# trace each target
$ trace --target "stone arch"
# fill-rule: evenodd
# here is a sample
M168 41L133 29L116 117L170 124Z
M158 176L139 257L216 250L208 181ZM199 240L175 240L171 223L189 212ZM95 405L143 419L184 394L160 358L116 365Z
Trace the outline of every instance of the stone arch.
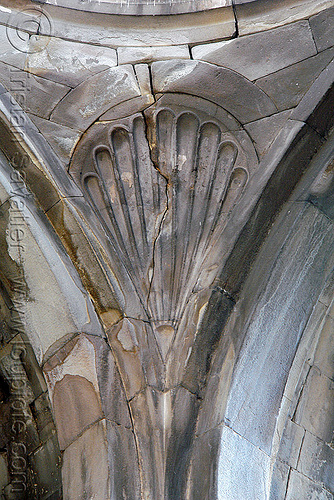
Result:
M209 252L198 292L188 302L182 325L185 340L195 339L193 345L179 342L182 336L174 338L184 347L178 367L186 366L181 381L175 367L169 366L170 377L164 386L165 363L161 360L168 350L158 345L158 334L163 338L170 336L172 325L148 320L138 314L139 306L131 304L137 312L135 316L122 317L126 296L133 297L133 289L124 294L117 264L112 265L105 249L110 247L110 240L97 215L69 177L33 126L25 133L23 145L42 173L43 184L34 183L33 166L27 184L46 213L46 217L40 213L33 201L28 198L26 209L31 216L33 233L48 264L35 271L31 283L38 283L38 270L44 269L61 290L61 310L68 310L75 327L57 331L50 346L43 335L37 337L30 333L39 361L47 361L51 378L58 373L58 358L61 354L68 370L79 366L87 349L91 354L91 383L101 391L101 404L105 418L95 426L76 430L74 446L65 449L63 471L66 497L70 498L78 486L98 494L101 481L95 461L91 481L81 482L79 475L87 465L72 469L68 465L94 441L99 443L108 462L102 470L103 496L109 487L115 496L123 494L124 483L131 498L155 496L214 498L217 445L234 364L243 340L233 322L226 324L244 290L246 279L273 222L308 167L309 161L319 147L331 124L321 116L321 106L328 105L330 94L326 95L319 107L319 87L321 97L327 92L326 75L321 75L325 82L316 86L295 111L268 152L261 160L259 169L248 181L247 187L230 216L225 229L225 240L220 250L226 260L217 277L213 265L217 256ZM166 93L161 102L168 99L167 93L196 93L215 102L217 109L223 103L217 89L217 82L227 108L242 122L275 113L275 107L269 98L253 84L230 70L203 63L173 61L154 64L156 90ZM224 78L241 86L252 96L247 106L232 96L231 89L223 87ZM83 123L84 141L96 127L105 128L103 124L92 124L99 114L109 111L102 106ZM247 148L247 137L240 128L229 130L242 150ZM54 117L62 120L61 106L76 102L74 89L54 111ZM76 291L81 308L74 304L67 286ZM112 450L115 443L125 452L116 458ZM231 182L246 170L240 163ZM116 116L114 107L110 112L119 128L122 117ZM128 99L142 96L136 85L134 95L125 94ZM72 357L77 335L80 339L74 362ZM100 319L115 357L103 337ZM201 84L192 90L189 75ZM209 457L205 474L202 458L206 452ZM3 94L2 101L5 108L11 96ZM212 409L212 394L215 399L215 414L208 416ZM41 185L50 188L44 200ZM49 220L63 243L63 247L50 226ZM92 296L98 316L94 312L88 292ZM196 492L188 479L193 474ZM3 161L3 172L8 172L8 164ZM85 286L84 291L72 260ZM67 278L59 283L63 271ZM122 67L120 74L130 76ZM110 404L118 398L119 405ZM116 100L113 107L123 104ZM104 116L105 123L113 120ZM36 247L31 239L31 250ZM222 113L230 122L236 122ZM255 241L249 236L255 232ZM163 86L158 85L163 76ZM203 474L207 481L200 481ZM258 106L253 109L253 100ZM82 317L91 321L80 321Z

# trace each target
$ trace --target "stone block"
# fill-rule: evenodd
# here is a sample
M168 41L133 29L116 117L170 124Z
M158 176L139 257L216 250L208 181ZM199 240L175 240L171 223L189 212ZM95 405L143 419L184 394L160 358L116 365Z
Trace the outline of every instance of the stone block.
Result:
M306 433L298 465L298 471L319 485L330 491L334 492L334 477L333 473L334 461L334 450L320 439L306 431Z
M37 428L39 436L41 441L47 441L50 436L55 429L51 408L51 404L47 393L43 393L35 400L31 406L34 418Z
M255 83L271 97L279 110L289 109L297 105L301 100L316 79L324 69L333 57L334 53L333 48L328 50L279 71L271 75L261 78ZM295 119L295 114L291 116Z
M259 499L265 499L270 475L270 457L260 450L246 439L241 436L228 427L224 426L221 441L218 470L218 498L222 500Z
M173 61L157 62L152 64L153 87L155 92L180 92L199 96L212 101L221 106L239 120L243 123L256 120L265 116L271 115L277 111L275 106L271 100L253 84L243 77L230 69L219 67L198 61L174 60Z
M278 458L283 462L287 463L290 467L296 468L302 442L305 433L305 429L292 421L288 420L280 443L280 447L278 453Z
M239 433L269 454L271 450L273 434L276 426L276 420L288 374L301 336L315 302L323 286L332 264L328 259L333 243L334 234L332 225L327 218L314 208L305 207L298 219L293 223L279 257L270 272L270 277L263 295L257 302L252 321L247 325L247 346L239 355L239 361L235 370L226 415L235 431ZM319 234L323 235L320 242Z
M49 440L45 443L29 457L29 475L32 488L35 494L35 498L39 498L42 500L48 500L52 494L59 492L61 489L61 459L56 434L54 433Z
M196 13L191 15L187 14L180 16L169 15L149 16L137 16L135 26L130 16L103 16L93 13L75 11L75 19L70 24L67 9L61 9L57 6L44 5L43 10L52 20L52 32L55 37L97 45L113 47L128 46L160 46L181 45L191 43L201 43L215 39L229 38L235 33L235 20L232 6ZM42 26L40 33L48 35L47 30Z
M29 117L35 125L61 161L66 165L68 165L75 146L81 135L79 131L70 128L39 117L28 113Z
M239 33L242 36L248 34L271 29L275 27L284 25L295 22L299 20L308 18L332 6L332 0L319 0L315 2L312 0L281 0L278 2L273 2L270 0L259 0L241 5L244 1L236 0L236 15L238 23Z
M238 38L224 42L221 42L193 47L192 52L193 58L201 60L229 68L243 75L247 78L252 81L291 65L309 57L314 56L317 52L312 36L311 30L307 21L300 21L300 22L259 33ZM298 51L293 40L298 40Z
M334 441L334 382L321 372L320 368L313 366L309 373L299 402L296 411L294 419L296 423L302 426L314 435L329 443Z
M316 15L311 17L309 20L313 35L318 51L324 50L334 45L334 7L323 11Z
M221 429L219 426L218 428L210 430L203 435L194 439L194 443L191 452L192 459L190 468L190 472L187 493L191 499L195 500L212 499L217 499L217 475L219 450L221 434Z
M118 64L132 64L141 62L142 63L149 63L155 61L173 59L189 59L190 57L189 50L187 45L179 45L175 46L135 47L120 47L117 49L118 57Z
M0 61L0 81L7 89L16 100L18 104L23 110L44 118L48 118L56 105L67 93L70 89L70 87L36 76L4 63Z
M319 340L315 354L314 359L314 363L320 370L322 375L324 375L330 379L334 380L334 350L331 348L334 329L334 317L328 316L322 326Z
M89 44L73 42L54 37L50 37L41 35L35 35L30 38L30 46L26 61L26 70L35 75L72 87L76 86L93 74L98 73L109 68L117 65L117 57L116 50Z
M276 460L273 470L271 481L270 489L269 500L281 500L285 498L290 470L290 468L287 464L280 461L281 460Z
M110 498L128 498L132 500L142 500L141 492L140 475L138 451L136 446L135 437L133 431L125 428L121 425L117 425L107 420L108 453L111 481L111 487Z
M333 495L328 491L324 489L319 485L315 483L308 478L296 471L292 469L289 480L288 489L286 495L285 500L300 500L304 499L327 500L333 500Z
M148 65L149 64L136 64L134 68L135 69L135 73L138 81L141 93L143 96L148 95L152 95L151 80L150 69Z
M320 134L323 135L327 134L330 129L333 125L333 120L334 120L332 111L333 107L333 92L331 92L333 81L334 61L331 61L323 70L310 88L310 89L293 112L290 118L305 121ZM318 55L324 54L333 54L333 49L329 49Z
M254 142L255 147L259 155L262 156L267 152L275 138L279 132L284 126L292 111L288 110L280 113L273 114L272 116L268 117L246 124L245 128L251 137Z
M89 339L93 343L96 355L97 375L100 391L103 413L107 420L111 420L117 424L127 428L132 428L132 425L129 410L128 402L127 402L124 388L114 356L107 342L103 339L95 338Z
M128 100L113 107L108 110L102 115L99 118L100 121L109 121L121 119L130 116L135 113L143 111L153 103L154 99L152 95L147 94L142 96L133 98Z
M69 500L73 498L82 499L94 498L94 500L105 500L110 498L109 483L108 451L106 427L106 423L102 421L89 428L73 443L64 451L63 456L62 474L63 494L64 500Z
M132 66L120 66L122 67L111 68L92 76L70 91L66 97L55 108L51 116L51 120L75 129L84 130L101 115L111 107L129 99L140 95L140 90L137 83Z

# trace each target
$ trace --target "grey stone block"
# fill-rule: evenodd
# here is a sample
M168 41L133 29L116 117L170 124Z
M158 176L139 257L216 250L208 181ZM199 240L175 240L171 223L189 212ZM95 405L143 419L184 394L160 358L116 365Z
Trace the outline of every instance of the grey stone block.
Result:
M329 9L325 10L314 16L309 20L313 35L318 51L324 50L334 45L334 7Z
M74 442L63 453L62 471L63 499L79 498L77 499L86 499L88 491L91 498L102 500L110 498L109 483L108 479L109 477L108 448L107 439L106 422L102 421L89 428Z
M319 485L315 483L305 476L296 471L292 470L290 475L288 488L285 500L302 500L306 499L325 500L333 500L333 495L328 491L324 489Z
M294 420L310 432L324 441L329 443L334 441L334 382L326 376L322 374L320 368L313 366L309 373L299 402L297 408Z
M93 74L97 73L117 65L117 57L116 50L83 43L72 42L58 38L40 35L36 35L30 38L30 48L27 56L25 69L31 73L71 87L75 87Z
M334 450L320 439L306 431L306 433L298 465L298 470L303 474L319 485L334 493L334 477L333 473L334 461Z
M283 462L287 463L290 467L296 468L302 442L305 433L305 429L299 425L290 420L288 420L280 443L280 447L278 453L278 458Z
M7 89L16 100L19 106L24 110L44 118L48 118L56 105L67 93L70 89L70 87L53 82L44 78L39 77L4 63L0 61L0 81Z
M233 71L225 68L221 68L210 64L197 61L177 61L155 62L152 66L154 92L181 92L188 94L196 95L210 100L221 106L243 123L255 120L274 113L277 109L267 95L260 91L256 86L240 75Z
M320 12L328 7L332 7L332 0L319 0L315 3L314 0L306 0L302 1L296 0L280 0L278 3L271 0L258 0L250 3L236 2L236 16L238 21L239 35L244 35L270 29L300 20L305 19ZM244 5L237 5L238 3L242 3Z
M270 96L275 103L278 109L282 110L294 107L299 103L312 84L324 69L334 56L334 49L328 49L328 50L291 66L266 77L257 80L256 84ZM296 118L293 114L292 118Z
M334 365L333 352L327 346L331 346L332 338L334 330L334 318L330 316L330 312L322 326L319 341L314 358L314 364L321 370L321 374L324 375L330 379L334 380Z
M176 46L172 46L138 47L120 47L117 49L118 57L118 64L132 64L140 62L151 62L160 60L177 59L190 59L189 49L187 45L178 45Z
M48 143L61 161L66 165L69 163L71 155L80 136L81 135L79 131L73 129L36 116L29 113L27 114Z
M266 498L266 492L268 487L270 462L270 457L263 452L258 448L228 427L224 426L221 441L218 470L218 500L262 499Z
M230 0L186 0L181 1L177 0L170 2L151 0L141 1L143 0L134 0L128 1L125 5L122 0L106 1L90 2L86 3L81 0L50 0L43 0L44 3L64 7L69 7L73 9L108 14L117 14L139 16L145 15L149 16L178 14L196 12L209 9L230 6L233 2Z
M226 67L234 70L251 80L257 79L291 65L316 54L317 52L309 25L308 21L302 21L260 33L238 38L228 41L194 47L192 50L193 58ZM298 40L298 51L296 47L294 40Z
M36 497L42 500L46 500L54 493L61 490L61 473L60 469L61 465L61 459L56 434L54 433L46 443L45 443L29 457L29 464L30 480L32 484L32 488L35 493Z
M140 91L133 70L132 66L123 66L121 67L111 68L91 77L74 89L70 91L54 110L51 117L52 121L63 124L76 129L84 130L110 107L121 102L140 95Z
M290 470L290 468L287 464L280 461L281 460L276 460L273 470L271 481L270 489L269 500L281 500L285 498Z
M291 111L287 110L259 120L246 124L245 128L251 137L254 142L255 147L259 155L262 156L266 153L277 136L279 132L285 124L291 113Z
M124 428L123 426L107 421L108 457L109 461L111 490L110 493L110 498L114 499L128 498L132 500L142 500L141 492L140 473L138 450L136 445L135 436L132 430Z

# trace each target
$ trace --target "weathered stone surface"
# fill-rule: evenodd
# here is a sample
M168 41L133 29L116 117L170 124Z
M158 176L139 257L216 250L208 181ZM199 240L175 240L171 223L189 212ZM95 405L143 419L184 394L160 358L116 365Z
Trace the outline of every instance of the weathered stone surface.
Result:
M26 59L26 53L18 50L10 43L11 36L15 34L15 30L8 27L4 25L0 25L0 44L1 48L0 61L11 65L14 67L22 69L24 68Z
M132 430L124 428L123 426L107 421L108 456L109 460L110 475L111 479L110 498L114 499L128 498L132 500L142 500L141 489L138 450L136 445L135 436Z
M310 18L309 20L313 35L318 51L324 50L334 45L334 8L330 8Z
M276 73L260 79L255 83L272 98L279 110L287 109L296 106L300 101L312 84L324 69L333 57L334 53L334 49L329 49L321 53L306 60L281 70Z
M60 123L79 130L85 130L88 126L113 105L117 105L121 102L140 95L140 91L133 70L132 66L121 66L123 67L111 68L94 75L69 92L68 94L54 110L51 117L53 121Z
M271 450L272 438L286 380L299 340L312 309L313 304L320 292L331 265L328 259L329 250L333 244L333 227L327 218L311 207L305 207L301 212L299 218L293 221L289 238L284 245L279 258L272 269L266 290L259 301L252 320L248 327L248 338L247 347L240 355L231 390L226 417L234 430L269 454ZM269 309L271 311L269 320L268 313ZM322 234L321 240L318 234Z
M330 491L334 492L334 478L333 474L334 460L334 450L320 439L306 431L306 433L298 465L298 470L303 474L319 485Z
M154 338L151 326L141 321L124 319L111 328L107 333L110 344L116 357L126 394L128 400L132 399L135 394L143 390L146 384L162 389L163 385L162 369L163 369L156 342Z
M61 490L61 473L60 469L61 465L61 461L56 433L54 433L49 440L45 443L29 457L29 464L30 480L33 486L33 490L37 498L44 500L49 499L52 495Z
M194 59L198 59L232 69L243 75L250 80L254 80L315 55L317 51L312 37L312 33L308 21L301 21L296 23L260 33L234 39L229 41L197 46L192 49L192 54ZM298 52L293 41L298 39L300 43Z
M298 500L302 498L321 500L332 500L333 496L331 493L309 479L304 475L296 471L292 470L289 480L289 484L285 499L288 500Z
M280 448L278 453L278 457L281 461L286 463L290 466L296 469L302 442L305 433L305 429L291 420L288 420L281 439Z
M91 338L91 342L93 343L96 355L97 375L103 412L106 419L111 420L117 424L128 428L132 428L132 424L129 411L129 407L126 399L124 386L119 373L114 356L109 346L104 339L95 338Z
M270 489L269 500L281 500L285 498L290 470L290 468L287 464L280 461L276 460L273 470Z
M217 499L217 475L219 450L220 442L221 428L217 428L209 431L203 435L195 438L192 450L191 449L192 459L190 476L188 480L188 487L187 492L192 500L202 500Z
M151 80L150 69L148 65L149 64L136 64L134 67L136 76L139 84L140 89L142 96L149 95L147 96L152 96L152 103L153 101L152 91L151 84Z
M276 108L271 100L255 86L242 76L231 70L204 63L197 61L191 61L177 61L156 62L152 64L153 86L155 92L181 92L196 95L210 100L221 106L243 123L255 120L271 114L275 113Z
M134 26L133 18L126 16L101 16L97 14L76 11L74 22L69 22L68 11L57 6L44 5L44 11L52 20L52 31L54 36L65 39L98 45L113 47L126 46L134 46L179 45L191 43L201 43L215 39L228 38L235 33L235 20L232 6L219 9L215 9L189 15L175 16L171 15L154 17L150 16L141 16L136 18ZM39 34L48 35L49 31L42 26Z
M28 113L29 117L36 126L45 139L50 145L61 161L66 165L69 163L71 155L80 136L81 135L79 131L73 129L36 116Z
M99 121L110 121L125 118L143 110L150 106L154 101L154 97L150 94L145 94L145 95L138 97L133 98L119 104L111 108L99 117Z
M68 446L89 426L102 418L102 412L101 405L92 383L83 377L76 375L70 375L66 374L60 381L55 384L53 395L53 404L55 419L60 447L63 451Z
M291 113L291 111L287 110L259 120L246 124L245 128L250 135L254 143L256 149L259 155L264 155L269 148L279 132L285 124Z
M314 363L316 367L320 370L322 376L326 376L330 379L334 380L334 365L333 360L334 350L329 349L334 329L334 317L329 315L322 326L321 331L320 337L316 352L314 358Z
M190 57L189 49L187 45L179 45L175 46L165 46L161 47L157 46L153 47L121 47L117 49L118 59L118 64L131 64L141 62L145 62L149 63L155 61L161 60L176 59L189 59Z
M70 87L75 87L93 74L97 73L117 65L117 55L114 49L95 46L84 43L78 43L65 40L59 38L36 35L30 38L30 46L26 61L26 71L53 81L64 84Z
M295 421L314 435L329 443L333 441L334 434L334 382L326 376L321 373L320 369L316 367L312 367L307 378L305 386L294 417Z
M132 0L125 4L120 0L116 0L112 1L108 0L99 1L98 3L84 3L79 0L65 0L43 0L44 3L54 5L92 12L96 12L110 14L134 15L136 16L147 15L151 16L165 14L165 15L187 13L194 12L216 8L229 6L232 4L231 0L175 0L171 3L167 3L162 0Z
M55 426L53 420L53 416L51 410L51 404L47 393L43 393L35 400L32 406L32 411L36 424L37 428L41 441L47 441L50 436L55 429Z
M64 451L63 455L62 478L64 500L72 500L74 494L76 498L84 499L93 498L97 500L105 500L111 497L110 495L107 441L106 424L104 420L89 428L73 443Z
M8 90L22 108L24 110L41 117L48 118L56 105L67 93L70 89L70 87L53 82L47 79L36 76L4 63L0 61L0 81Z
M260 450L255 446L228 427L224 427L222 434L218 471L218 500L262 499L266 498L266 493L268 486L270 457ZM237 456L238 462L238 467L233 468Z
M236 15L238 22L239 34L244 35L270 29L300 20L307 18L333 5L331 0L319 0L315 2L311 0L281 0L278 2L272 2L269 0L259 0L241 5L237 5L243 3L243 0L236 0Z
M130 404L134 421L134 431L138 441L140 466L143 472L143 483L145 492L154 492L154 496L159 498L165 496L174 500L182 498L186 489L186 480L190 457L189 449L192 443L199 403L195 396L181 386L165 393L149 388L137 395L131 400Z

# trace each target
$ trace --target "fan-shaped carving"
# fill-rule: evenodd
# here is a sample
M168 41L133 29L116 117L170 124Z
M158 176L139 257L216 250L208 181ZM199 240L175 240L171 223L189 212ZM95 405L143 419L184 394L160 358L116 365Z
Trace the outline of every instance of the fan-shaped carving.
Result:
M132 283L149 318L162 323L172 325L181 316L187 301L196 284L197 279L207 255L219 244L219 238L228 216L237 202L248 180L248 174L245 164L245 155L237 140L216 119L209 119L202 114L176 107L161 108L146 119L141 113L111 126L106 133L105 125L103 139L87 152L90 157L81 169L79 177L85 193L101 222L115 251ZM79 173L77 165L72 167L75 176Z

